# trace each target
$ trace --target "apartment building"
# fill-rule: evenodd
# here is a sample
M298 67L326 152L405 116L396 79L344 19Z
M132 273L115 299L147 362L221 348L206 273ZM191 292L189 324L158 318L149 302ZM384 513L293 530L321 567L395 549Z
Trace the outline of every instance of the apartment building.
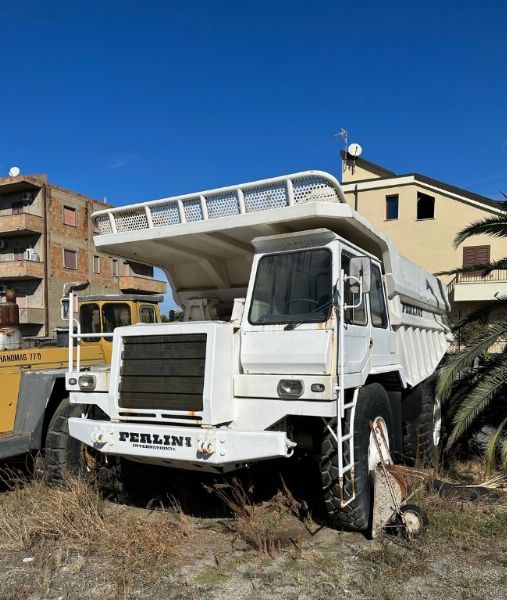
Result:
M491 199L417 173L399 175L381 166L361 158L354 158L342 151L342 183L347 202L395 241L401 253L433 273L444 271L465 265L480 264L499 259L507 255L506 239L483 236L472 237L455 249L452 243L456 233L472 222L501 212L497 203ZM456 276L441 276L447 285L452 308L451 319L457 320L484 301L492 299L497 294L507 294L507 270L498 270L483 278L483 272L473 272Z
M60 302L65 282L89 280L90 285L86 293L95 294L134 293L142 294L165 293L166 283L154 279L152 267L99 253L94 246L92 225L90 219L91 213L108 205L83 195L50 183L45 175L20 176L0 178L0 301L5 300L5 290L12 287L16 292L20 312L21 332L26 337L52 337L56 326L63 324L60 319Z

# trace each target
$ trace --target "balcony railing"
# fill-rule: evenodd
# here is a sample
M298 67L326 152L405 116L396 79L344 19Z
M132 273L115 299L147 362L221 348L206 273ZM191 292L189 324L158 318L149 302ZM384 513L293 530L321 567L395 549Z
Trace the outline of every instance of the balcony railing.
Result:
M29 260L21 259L23 260L8 260L4 261L0 260L0 279L44 279L44 262Z
M42 233L43 229L43 217L39 215L30 213L25 211L15 214L6 214L0 215L0 235L4 237L16 235L24 235L34 233Z
M36 308L28 307L19 307L19 320L20 324L44 324L44 309L40 307Z
M476 271L465 273L460 273L456 275L456 283L475 283L473 282L482 283L500 281L502 282L507 281L507 269L498 269L486 274L482 271Z
M448 293L452 300L456 302L463 301L484 301L493 299L499 294L503 295L507 293L507 269L496 269L487 274L480 270L461 273L457 274L454 278L447 286Z
M119 285L122 292L141 293L164 294L166 291L166 283L163 281L157 280L150 277L144 277L138 275L134 276L119 276Z

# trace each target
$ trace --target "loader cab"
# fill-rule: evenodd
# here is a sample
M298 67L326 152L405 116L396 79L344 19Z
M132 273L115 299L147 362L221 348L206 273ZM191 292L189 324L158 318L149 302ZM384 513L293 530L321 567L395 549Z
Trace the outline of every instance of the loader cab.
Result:
M126 295L109 296L85 296L77 298L78 306L77 314L82 334L112 334L116 327L142 323L161 323L159 305L162 300L162 296ZM106 363L110 363L112 352L112 338L107 335L104 337L87 339L82 337L80 344L85 348L98 344L105 359Z
M125 326L141 323L160 323L159 303L161 298L156 296L117 295L119 296L91 296L78 298L79 320L81 327L81 333L112 333L116 327ZM91 343L84 340L83 343Z

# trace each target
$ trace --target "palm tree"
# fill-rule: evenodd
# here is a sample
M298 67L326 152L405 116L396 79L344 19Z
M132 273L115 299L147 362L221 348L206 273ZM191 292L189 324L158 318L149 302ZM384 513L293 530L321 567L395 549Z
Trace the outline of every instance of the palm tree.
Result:
M493 399L507 386L507 295L503 295L485 303L461 319L454 327L454 332L459 334L472 328L473 332L464 349L449 357L439 375L436 392L440 399L447 403L447 414L451 424L451 429L446 448L450 448L484 416ZM494 237L507 237L507 202L498 202L500 214L473 222L457 234L453 242L455 249L470 237L484 234ZM507 406L503 406L504 415L486 448L486 461L488 469L492 469L500 452L502 465L507 466ZM439 273L437 275L466 273L480 271L483 277L498 269L507 269L507 255L499 260L479 265L473 265ZM493 354L488 353L490 347L503 344L503 352Z

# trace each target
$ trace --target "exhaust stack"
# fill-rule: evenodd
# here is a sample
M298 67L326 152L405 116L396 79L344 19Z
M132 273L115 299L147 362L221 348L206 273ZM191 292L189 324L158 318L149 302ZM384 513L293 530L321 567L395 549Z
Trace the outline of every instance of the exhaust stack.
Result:
M14 289L8 289L6 293L6 303L0 303L0 351L5 350L16 350L21 348L23 344L21 333L19 329L19 308L16 302L16 295Z

